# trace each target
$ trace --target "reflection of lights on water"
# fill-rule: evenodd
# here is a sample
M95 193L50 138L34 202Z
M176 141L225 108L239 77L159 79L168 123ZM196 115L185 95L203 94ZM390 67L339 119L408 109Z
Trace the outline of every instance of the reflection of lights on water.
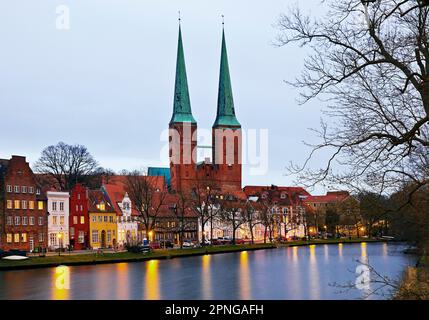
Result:
M212 299L211 277L211 271L210 267L211 259L211 255L205 255L203 256L202 257L202 277L201 281L202 285L202 290L203 296L202 298L207 300Z
M361 261L362 263L366 263L368 262L367 251L367 244L366 242L362 242L361 245Z
M117 273L117 299L120 299L125 300L129 299L129 280L128 276L129 276L128 272L129 264L127 263L119 263L116 265Z
M252 299L251 298L251 292L250 275L249 266L248 255L248 251L244 251L240 253L240 285L240 298L246 300Z
M317 261L316 256L316 245L310 245L309 248L310 253L310 257L309 261L310 265L309 271L310 285L309 290L311 299L319 299L320 297L319 277Z
M160 298L159 285L159 261L157 260L151 260L146 263L146 268L145 289L146 297L144 297L148 300L159 300Z
M66 300L69 298L70 282L70 268L66 266L59 266L59 267L52 269L52 297L53 300Z

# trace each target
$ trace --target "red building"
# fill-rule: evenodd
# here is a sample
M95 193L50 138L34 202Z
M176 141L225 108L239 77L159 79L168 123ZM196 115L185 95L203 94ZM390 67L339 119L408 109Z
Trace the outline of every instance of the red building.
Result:
M89 200L88 189L80 184L76 184L74 188L72 189L70 197L70 208L69 223L70 245L76 250L82 250L90 247L89 238L89 217L88 206Z
M46 249L47 245L47 201L46 197L42 192L28 163L25 157L19 156L12 156L11 160L0 159L0 248L4 250L17 249L27 251L38 251Z
M242 140L241 125L236 118L229 69L225 37L223 32L217 110L217 116L212 128L212 161L196 162L197 140L197 123L192 115L186 71L181 32L179 28L179 35L176 74L173 115L169 125L170 131L170 166L171 188L176 191L188 191L193 189L202 184L214 184L223 192L233 192L241 190L242 174L241 150Z

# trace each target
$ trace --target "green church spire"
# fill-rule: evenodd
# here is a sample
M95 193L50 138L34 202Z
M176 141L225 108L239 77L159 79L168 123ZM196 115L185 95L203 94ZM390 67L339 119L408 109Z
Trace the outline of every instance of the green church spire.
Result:
M228 61L227 51L225 37L225 33L223 29L222 40L221 62L220 71L218 97L217 116L213 127L223 126L227 126L242 127L236 118L231 83Z
M176 72L175 87L174 100L173 115L171 119L170 124L175 123L181 123L185 122L190 123L196 123L196 122L192 114L187 79L186 70L183 47L182 40L181 28L179 24L179 31L178 48L177 57Z

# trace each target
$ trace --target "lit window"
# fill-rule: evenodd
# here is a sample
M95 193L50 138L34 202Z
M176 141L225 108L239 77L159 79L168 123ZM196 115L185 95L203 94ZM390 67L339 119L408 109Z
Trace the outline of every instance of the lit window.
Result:
M52 216L52 224L55 225L57 224L57 216Z
M12 186L11 185L7 185L7 192L10 193L12 192Z
M107 242L110 243L111 241L111 232L109 229L107 232Z
M14 203L14 209L20 209L20 201L19 200L15 200Z
M12 200L7 200L7 209L13 209L13 204Z
M27 234L25 233L21 233L21 241L22 243L26 243L27 241Z
M7 236L7 243L12 243L12 239L13 237L11 233L8 233Z
M39 210L43 210L44 206L43 201L38 201L38 208Z
M82 243L80 244L84 243L84 231L79 231L78 236L78 243Z
M80 210L83 211L83 205L80 205Z
M74 225L78 224L78 217L77 216L73 216L73 224L76 224Z
M81 198L80 192L77 196L77 199L80 200Z
M83 216L80 217L80 222L81 224L85 224L85 217Z
M29 208L30 210L34 210L34 201L29 201Z
M64 216L60 216L60 225L64 225Z
M99 241L98 237L99 238L98 230L93 230L92 233L92 243L98 243Z
M19 243L20 238L20 234L19 233L15 233L17 234L14 234L14 241L15 243Z

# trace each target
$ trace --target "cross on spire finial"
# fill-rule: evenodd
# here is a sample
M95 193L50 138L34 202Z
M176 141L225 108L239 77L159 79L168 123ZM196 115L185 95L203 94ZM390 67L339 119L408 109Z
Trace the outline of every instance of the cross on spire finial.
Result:
M178 13L178 17L179 25L181 24L181 12L179 9Z

